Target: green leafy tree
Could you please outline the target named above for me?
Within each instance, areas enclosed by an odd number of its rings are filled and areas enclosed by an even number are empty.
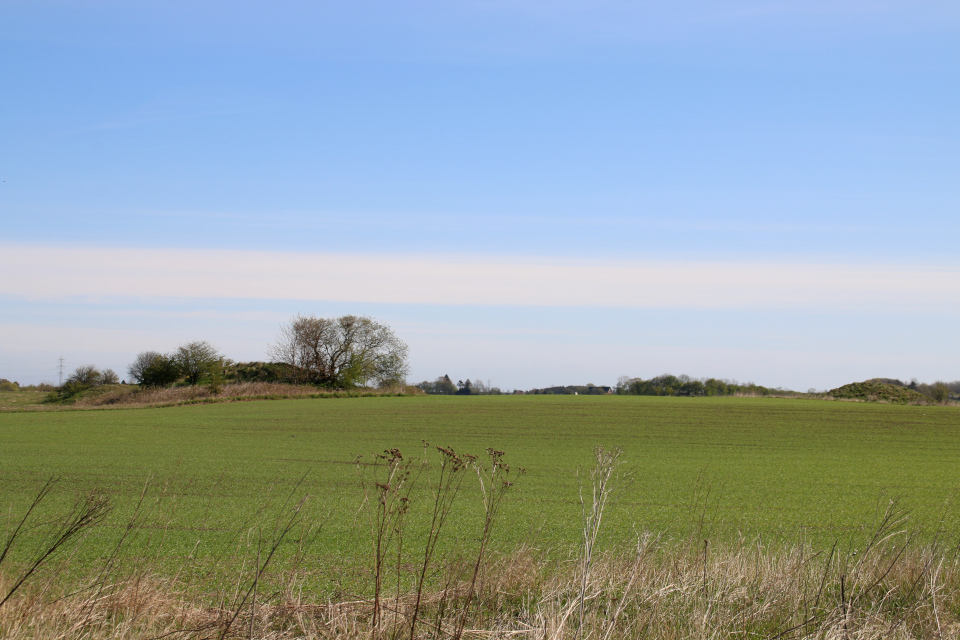
[[[133,382],[137,384],[144,384],[144,378],[145,374],[157,358],[164,357],[156,351],[145,351],[137,355],[133,362],[128,367],[128,374]]]
[[[457,385],[451,381],[449,375],[439,376],[434,383],[435,387],[435,393],[447,395],[451,395],[457,393]]]
[[[181,376],[180,369],[173,355],[155,354],[141,373],[139,383],[146,387],[166,387],[176,382]]]
[[[943,381],[933,383],[930,395],[933,400],[938,403],[946,402],[950,396],[950,389]]]
[[[205,377],[211,375],[214,371],[222,368],[224,358],[213,345],[206,341],[195,341],[180,346],[172,356],[182,376],[189,385],[197,385]]]

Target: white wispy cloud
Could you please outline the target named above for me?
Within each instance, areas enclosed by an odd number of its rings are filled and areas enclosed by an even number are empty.
[[[386,255],[186,249],[157,249],[0,245],[0,271],[17,276],[0,281],[0,295],[40,298],[72,297],[213,298],[431,304],[703,309],[819,309],[861,311],[960,313],[960,267],[768,262],[617,261],[459,255]]]

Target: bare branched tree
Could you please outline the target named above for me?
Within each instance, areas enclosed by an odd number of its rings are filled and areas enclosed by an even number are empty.
[[[374,381],[379,387],[402,382],[407,374],[407,345],[397,337],[389,327],[368,317],[348,315],[337,318],[322,318],[298,315],[282,326],[276,342],[267,349],[272,360],[290,365],[291,375],[296,382],[309,382],[344,388],[365,385]]]

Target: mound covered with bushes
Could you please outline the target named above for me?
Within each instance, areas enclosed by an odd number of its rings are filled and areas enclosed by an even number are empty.
[[[856,400],[867,402],[879,402],[895,404],[930,404],[930,398],[910,388],[875,380],[870,380],[862,382],[851,383],[829,391],[827,395],[835,399]]]

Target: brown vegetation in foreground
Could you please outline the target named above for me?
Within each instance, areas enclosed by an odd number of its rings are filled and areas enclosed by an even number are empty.
[[[633,553],[599,558],[584,581],[575,561],[562,568],[547,566],[533,551],[523,550],[489,564],[473,597],[466,601],[467,582],[455,582],[447,590],[424,594],[419,603],[420,625],[410,634],[416,595],[411,593],[382,600],[382,615],[374,628],[374,601],[362,598],[316,602],[300,589],[297,575],[289,575],[283,589],[241,602],[242,592],[196,594],[186,587],[144,573],[78,590],[51,582],[19,595],[0,608],[0,633],[5,638],[117,640],[140,638],[413,638],[457,637],[461,612],[467,616],[459,637],[513,637],[537,639],[634,638],[955,638],[960,632],[960,574],[955,553],[930,548],[906,551],[887,540],[857,556],[799,548],[781,551],[750,545],[726,549],[660,544],[649,536],[642,538]],[[0,578],[0,592],[10,584]]]
[[[868,535],[850,548],[771,547],[756,539],[721,545],[694,536],[666,542],[648,532],[639,535],[634,548],[594,552],[605,506],[621,480],[618,450],[597,449],[597,466],[581,486],[582,543],[563,560],[548,551],[523,548],[503,557],[483,552],[501,501],[512,484],[502,452],[488,450],[488,460],[439,448],[439,466],[434,466],[433,521],[425,540],[403,542],[403,520],[424,461],[404,459],[395,448],[380,455],[364,471],[370,499],[366,502],[375,552],[367,573],[372,581],[368,595],[319,599],[311,595],[310,555],[300,552],[288,566],[270,565],[275,552],[298,524],[299,506],[287,499],[270,537],[259,535],[234,579],[214,584],[187,584],[176,577],[164,577],[137,558],[124,559],[116,552],[84,578],[70,572],[71,554],[45,567],[58,551],[104,517],[110,505],[94,494],[81,501],[53,529],[33,560],[19,566],[3,561],[55,481],[49,481],[0,551],[0,638],[45,640],[224,639],[228,638],[307,639],[529,638],[537,640],[648,638],[816,638],[821,639],[956,638],[960,631],[960,549],[934,541],[920,544],[905,530],[906,514],[892,501]],[[433,554],[462,479],[475,471],[482,482],[486,515],[478,552],[440,558]],[[134,513],[124,537],[137,529]],[[427,571],[436,586],[424,589]]]

